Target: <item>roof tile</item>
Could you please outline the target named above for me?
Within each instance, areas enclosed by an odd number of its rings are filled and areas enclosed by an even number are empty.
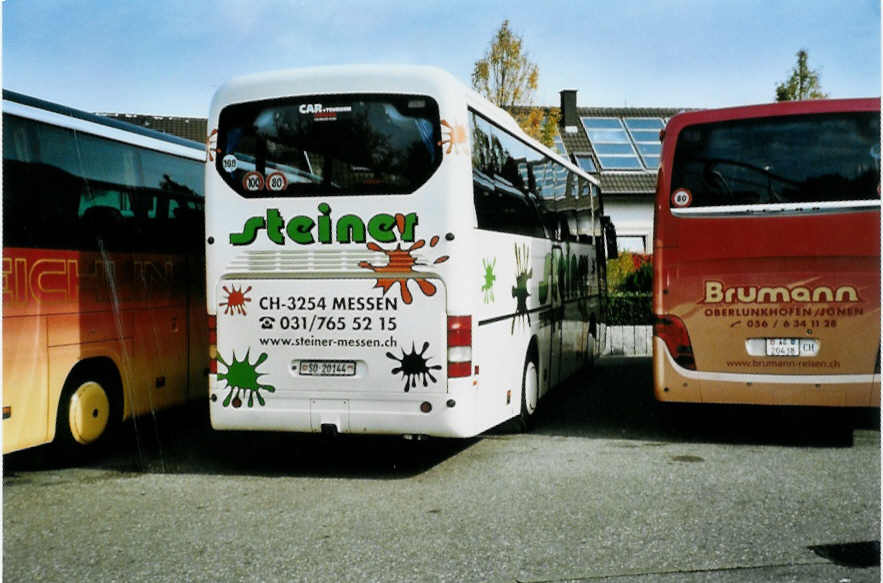
[[[202,143],[206,142],[207,134],[207,119],[201,118],[162,116],[135,114],[101,113],[103,116],[116,119],[165,133]]]

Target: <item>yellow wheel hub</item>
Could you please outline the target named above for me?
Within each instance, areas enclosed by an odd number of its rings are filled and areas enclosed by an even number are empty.
[[[110,403],[105,391],[99,383],[93,381],[89,381],[82,384],[71,397],[69,411],[69,426],[72,435],[77,442],[84,445],[96,441],[104,432],[108,424]]]

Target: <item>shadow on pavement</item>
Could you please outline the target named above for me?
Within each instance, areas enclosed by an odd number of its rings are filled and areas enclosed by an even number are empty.
[[[848,410],[813,408],[660,403],[655,400],[652,391],[652,363],[649,357],[606,357],[599,360],[593,370],[579,374],[543,401],[537,415],[535,433],[552,435],[649,440],[667,442],[710,442],[830,447],[852,445],[853,428],[880,431],[879,409]]]
[[[375,479],[401,479],[422,473],[474,444],[479,438],[463,440],[433,439],[422,441],[408,441],[399,436],[358,436],[342,435],[330,438],[319,435],[278,432],[217,432],[210,428],[207,402],[203,401],[131,420],[119,427],[112,443],[83,460],[60,459],[49,445],[4,455],[3,477],[9,477],[20,471],[36,471],[78,467],[124,472],[186,474],[226,474],[272,476],[312,476]]]
[[[216,432],[210,428],[207,403],[203,401],[153,415],[143,416],[120,427],[112,443],[86,460],[58,460],[48,445],[3,456],[5,478],[19,471],[49,470],[74,466],[123,472],[222,474],[275,476],[315,476],[378,479],[402,479],[422,473],[476,444],[482,436],[465,440],[443,439],[409,442],[397,436],[338,436],[330,439],[319,435],[278,432]],[[589,372],[582,372],[540,402],[533,434],[570,437],[619,439],[664,442],[698,442],[832,447],[852,445],[853,427],[880,432],[879,410],[812,410],[806,408],[660,404],[652,396],[652,371],[650,358],[605,357]],[[487,433],[494,435],[511,432],[506,423]]]

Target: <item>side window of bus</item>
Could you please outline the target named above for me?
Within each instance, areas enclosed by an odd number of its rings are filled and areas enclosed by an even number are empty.
[[[148,228],[154,233],[153,249],[163,251],[183,248],[194,249],[202,244],[204,228],[197,202],[202,195],[202,173],[204,169],[202,163],[187,159],[162,155],[150,150],[141,150],[144,192],[151,194],[151,198],[156,201],[156,213]]]
[[[474,200],[479,228],[490,230],[537,237],[545,237],[545,231],[537,208],[528,194],[530,184],[528,147],[512,136],[491,124],[476,114],[471,114],[470,121],[473,150],[473,176]]]
[[[4,246],[32,246],[36,221],[27,220],[33,213],[33,204],[37,201],[33,177],[38,175],[37,163],[36,138],[31,123],[19,117],[3,114],[3,212],[7,219],[4,225],[3,234]],[[16,221],[8,220],[9,217],[17,217]]]
[[[143,172],[143,184],[146,188],[157,189],[170,193],[183,194],[190,196],[202,196],[204,167],[202,163],[188,159],[169,156],[150,150],[141,150],[141,157]]]
[[[581,177],[579,179],[579,198],[584,201],[588,201],[588,208],[585,208],[585,203],[580,205],[581,210],[576,212],[576,219],[577,227],[576,232],[578,240],[583,243],[592,244],[593,239],[592,224],[592,215],[589,209],[592,207],[591,198],[592,194],[591,191],[592,183]]]
[[[472,112],[469,116],[472,156],[472,165],[474,200],[478,225],[480,229],[501,230],[497,224],[497,218],[495,210],[496,195],[493,180],[495,172],[492,159],[491,140],[491,125]]]
[[[497,172],[493,162],[493,156],[491,143],[492,137],[492,126],[482,118],[473,113],[469,115],[470,125],[470,130],[472,145],[472,157],[473,171],[481,173],[490,178]]]
[[[545,238],[554,238],[554,234],[557,229],[556,221],[557,221],[554,211],[550,208],[543,199],[534,192],[530,190],[529,198],[537,210],[543,229]]]
[[[590,209],[583,209],[576,212],[577,228],[577,237],[579,242],[589,244],[594,244],[592,225],[592,215]]]
[[[575,241],[576,239],[572,230],[572,227],[566,212],[558,212],[556,215],[556,229],[554,239],[558,241]]]
[[[514,189],[509,215],[508,230],[514,233],[536,237],[545,237],[546,235],[538,210],[531,197],[529,188],[530,178],[528,172],[529,166],[528,162],[532,157],[533,150],[524,143],[498,128],[494,128],[494,132],[501,146],[501,171],[496,183],[497,188],[509,191]]]
[[[579,241],[579,235],[580,231],[578,213],[574,210],[570,210],[566,212],[566,218],[568,225],[568,230],[570,238],[569,240],[575,242]]]
[[[4,214],[9,217],[16,217],[16,221],[5,221],[3,233],[4,245],[11,246],[50,248],[70,248],[70,242],[77,234],[77,204],[85,186],[82,180],[73,131],[5,114],[3,135],[4,149],[3,204]]]
[[[202,206],[202,201],[194,198],[173,198],[168,200],[168,215],[170,223],[170,233],[180,248],[202,251],[204,243],[204,226]]]
[[[140,162],[137,149],[133,146],[109,141],[103,138],[80,132],[77,136],[77,143],[87,189],[79,203],[77,214],[80,220],[80,241],[83,248],[90,249],[98,247],[110,250],[124,250],[133,246],[140,247],[145,241],[144,225],[153,204],[142,199],[137,192],[140,180]]]
[[[542,197],[548,201],[563,199],[566,193],[566,187],[567,169],[556,162],[552,160],[548,160],[548,167],[545,176],[542,191]]]
[[[590,182],[582,177],[578,177],[578,196],[579,198],[588,200],[591,195],[590,188]]]
[[[565,167],[561,166],[562,174],[563,172],[564,192],[564,198],[571,199],[576,199],[582,196],[581,187],[585,181],[575,173],[571,172]],[[572,234],[576,233],[574,228],[575,224],[571,222],[570,225]]]

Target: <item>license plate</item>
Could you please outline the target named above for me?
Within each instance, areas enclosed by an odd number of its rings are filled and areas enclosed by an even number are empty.
[[[766,338],[766,356],[773,356],[798,357],[802,356],[809,357],[818,355],[818,339],[785,338]]]
[[[356,372],[356,365],[355,361],[335,361],[312,360],[308,361],[300,361],[299,368],[299,374],[303,376],[355,376]]]

